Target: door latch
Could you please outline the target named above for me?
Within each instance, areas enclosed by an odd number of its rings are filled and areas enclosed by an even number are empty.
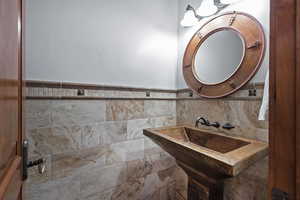
[[[38,171],[40,174],[44,174],[46,167],[45,162],[46,164],[46,160],[43,158],[41,158],[37,160],[28,162],[28,151],[29,145],[27,140],[24,140],[23,145],[23,178],[24,182],[28,177],[28,168],[34,167],[36,166],[38,167]]]

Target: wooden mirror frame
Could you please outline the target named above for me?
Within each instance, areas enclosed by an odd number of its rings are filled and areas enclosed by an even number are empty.
[[[202,97],[209,98],[219,98],[227,96],[235,92],[250,81],[260,67],[265,54],[265,35],[261,24],[252,16],[248,14],[240,12],[228,12],[230,13],[225,13],[211,19],[202,26],[194,35],[188,45],[185,52],[183,62],[183,72],[184,78],[188,86]],[[245,49],[244,56],[239,67],[229,78],[222,82],[215,84],[206,84],[201,82],[195,72],[195,67],[194,63],[196,54],[198,50],[205,40],[212,34],[224,30],[231,30],[237,32],[243,40]]]

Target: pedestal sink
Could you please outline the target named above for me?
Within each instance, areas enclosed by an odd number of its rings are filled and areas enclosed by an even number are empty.
[[[152,129],[146,129],[142,132],[175,158],[178,164],[187,174],[189,178],[188,193],[188,200],[223,200],[223,183],[224,179],[235,176],[254,163],[268,154],[268,145],[262,142],[241,138],[225,136],[219,133],[195,128],[191,126],[177,126],[173,127],[167,127]]]

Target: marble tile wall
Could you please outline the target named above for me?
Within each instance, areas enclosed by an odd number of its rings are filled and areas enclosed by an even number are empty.
[[[185,200],[187,195],[187,176],[176,164],[174,159],[142,134],[142,129],[180,124],[193,124],[198,116],[206,117],[211,121],[218,121],[222,124],[229,122],[237,127],[230,131],[220,129],[224,134],[249,138],[268,142],[268,123],[258,121],[257,117],[262,95],[262,89],[258,89],[256,97],[248,97],[248,90],[242,90],[227,98],[216,100],[209,100],[201,99],[194,94],[192,98],[189,91],[177,92],[151,92],[150,97],[146,97],[146,91],[86,90],[84,97],[102,97],[106,99],[88,100],[90,99],[68,100],[46,98],[42,100],[30,98],[26,101],[26,130],[30,145],[30,159],[33,160],[42,157],[46,159],[46,173],[42,175],[38,174],[36,169],[30,169],[30,175],[24,190],[25,200],[104,200],[108,199],[127,200],[157,200],[172,199]],[[237,177],[225,181],[225,200],[251,200],[256,199],[263,200],[266,196],[268,162],[266,158],[251,167]],[[77,89],[47,88],[27,88],[27,95],[31,97],[77,97]]]
[[[26,127],[27,135],[30,145],[30,159],[33,160],[42,157],[46,158],[46,173],[42,175],[38,174],[37,168],[30,169],[30,175],[24,190],[26,200],[101,200],[110,199],[123,200],[154,199],[160,200],[175,199],[176,184],[178,167],[176,165],[175,160],[142,134],[143,128],[176,125],[176,101],[133,100],[26,100]]]

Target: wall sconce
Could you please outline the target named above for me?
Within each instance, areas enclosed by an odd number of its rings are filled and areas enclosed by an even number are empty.
[[[241,0],[222,0],[220,1],[224,4],[232,4],[237,2]]]
[[[196,12],[195,8],[190,5],[188,5],[185,12],[184,17],[181,21],[181,26],[186,27],[191,27],[195,25],[202,19],[206,17],[209,17],[218,13],[223,9],[230,5],[223,2],[226,1],[231,1],[229,0],[219,0],[203,0],[203,1],[200,7],[199,7]],[[238,1],[236,0],[230,0],[233,1]]]
[[[195,25],[203,18],[197,14],[194,8],[190,5],[188,5],[185,12],[184,17],[181,21],[181,26],[186,27],[190,27]]]

